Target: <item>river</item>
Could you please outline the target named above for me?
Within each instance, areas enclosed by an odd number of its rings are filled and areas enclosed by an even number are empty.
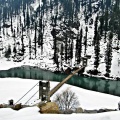
[[[112,94],[113,95],[120,96],[120,81],[110,80],[103,79],[101,78],[80,76],[74,75],[67,83],[71,85],[72,85],[83,88],[90,90],[96,91],[104,93]],[[0,73],[0,78],[13,77],[23,78],[28,79],[43,80],[56,81],[60,82],[61,81],[66,77],[67,77],[67,75],[59,73],[60,74],[56,73],[50,71],[41,69],[36,67],[28,66],[22,66],[20,67],[12,68],[8,70],[1,70]]]

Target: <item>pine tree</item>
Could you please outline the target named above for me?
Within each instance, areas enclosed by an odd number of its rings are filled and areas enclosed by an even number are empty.
[[[68,39],[66,34],[65,37],[65,60],[67,64],[68,56]]]
[[[95,25],[94,36],[94,46],[95,56],[94,67],[96,71],[99,65],[100,57],[99,59],[100,53],[100,38],[101,40],[98,30],[98,16],[97,16],[95,21]]]
[[[27,10],[26,21],[26,25],[28,29],[30,26],[30,20],[28,8],[27,6]]]
[[[24,40],[23,35],[23,23],[22,26],[22,32],[21,37],[22,47],[21,51],[23,54],[24,55],[25,50],[24,43],[23,38]]]
[[[9,60],[11,53],[11,47],[12,46],[8,45],[8,48],[5,52],[5,57]]]
[[[35,35],[34,39],[35,45],[35,57],[36,59],[37,47],[36,49],[37,41],[37,23],[35,21]]]
[[[71,49],[71,40],[72,39],[68,38],[68,60],[72,59],[71,58],[71,53],[70,55],[71,51],[70,53]]]
[[[81,1],[81,5],[83,8],[83,2],[84,0]]]
[[[97,34],[96,41],[96,43],[94,47],[95,54],[95,58],[94,65],[96,71],[99,65],[100,59],[100,57],[99,59],[100,55],[100,36],[101,35]]]
[[[16,49],[16,37],[15,28],[13,32],[14,43],[13,54],[14,52],[14,57],[16,57],[17,50]]]
[[[61,61],[61,70],[62,72],[62,67],[63,63],[62,65],[64,59],[63,55],[64,55],[63,51],[64,47],[63,49],[63,44],[61,44],[61,53],[60,51],[61,58],[60,63]]]
[[[92,12],[91,0],[89,0],[89,4],[88,9],[91,14]]]
[[[108,9],[111,5],[111,0],[106,0],[106,8]]]
[[[14,57],[16,57],[17,50],[15,45],[13,48]]]
[[[80,35],[78,34],[76,42],[76,58],[77,64],[79,64],[81,60],[81,57],[82,45],[83,32],[82,28],[80,31]]]
[[[70,58],[72,61],[73,56],[73,39],[70,45]]]
[[[31,48],[31,42],[30,33],[28,33],[29,43],[29,59],[31,59],[31,51],[32,53]]]
[[[5,22],[5,18],[3,16],[3,23],[2,23],[4,26]],[[5,35],[5,28],[3,26],[3,35]]]
[[[109,77],[110,75],[110,71],[112,58],[112,43],[113,33],[111,31],[109,35],[109,40],[107,44],[106,57],[105,55],[106,68],[106,72],[105,76]]]
[[[105,30],[105,36],[104,34],[105,38],[105,43],[106,41],[107,34],[108,28],[108,8],[105,13],[105,24],[104,28]]]
[[[80,37],[78,45],[78,55],[79,53],[78,59],[78,63],[81,59],[81,55],[82,47],[82,42],[83,34],[83,30],[81,28],[80,33]]]
[[[94,34],[93,43],[94,47],[95,46],[97,38],[96,40],[96,38],[98,34],[98,17],[97,15],[95,22]]]
[[[39,47],[41,43],[41,29],[42,25],[41,22],[42,22],[40,18],[39,20],[39,24],[38,37],[38,43]]]
[[[104,9],[104,2],[103,1],[105,0],[102,0],[101,2],[101,6],[102,12]]]
[[[56,28],[53,27],[53,31],[52,29],[51,34],[53,37],[53,44],[54,54],[53,59],[55,63],[57,65],[58,71],[59,69],[59,65],[58,56],[59,58],[57,51],[57,45],[56,32]]]
[[[1,34],[1,12],[0,12],[0,34]],[[1,11],[1,10],[0,10]]]
[[[73,45],[74,47],[73,42],[73,38],[71,41],[70,48],[69,53],[70,51],[69,55],[70,54],[71,66],[72,66],[73,53]]]
[[[100,35],[104,34],[103,33],[103,29],[104,21],[103,15],[99,20],[100,20],[100,28],[99,26],[100,31]]]
[[[84,55],[86,55],[87,45],[87,36],[88,28],[87,26],[85,30],[86,34],[84,43],[85,49]]]
[[[39,24],[38,37],[38,46],[41,46],[41,52],[43,49],[43,24],[42,26],[43,22],[42,24],[42,18],[39,19]]]
[[[79,44],[78,40],[78,36],[77,34],[76,44],[76,48],[75,57],[76,63],[78,60],[78,42]]]
[[[13,27],[12,18],[12,14],[11,16],[11,32],[13,32]]]
[[[32,50],[31,45],[31,40],[29,26],[30,28],[30,20],[28,7],[27,5],[27,11],[26,15],[27,13],[26,18],[26,22],[27,30],[27,34],[29,41],[29,59],[31,59],[31,51],[32,53],[31,48]]]

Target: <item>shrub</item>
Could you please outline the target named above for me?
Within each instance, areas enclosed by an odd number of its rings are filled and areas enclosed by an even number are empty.
[[[72,113],[72,111],[76,109],[79,105],[78,97],[77,97],[75,93],[70,90],[66,89],[68,90],[63,91],[61,94],[57,94],[55,97],[54,103],[55,102],[58,104],[59,108],[62,112],[63,113]]]

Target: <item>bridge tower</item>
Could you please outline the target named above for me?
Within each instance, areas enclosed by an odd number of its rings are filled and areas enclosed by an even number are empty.
[[[41,101],[45,101],[49,102],[50,100],[49,91],[50,93],[50,82],[48,81],[49,82],[45,82],[39,81],[39,99],[41,99]]]

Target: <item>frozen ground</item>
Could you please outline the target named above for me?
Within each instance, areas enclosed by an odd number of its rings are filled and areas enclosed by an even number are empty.
[[[39,110],[35,105],[34,107],[30,107],[22,109],[18,111],[15,111],[9,108],[6,108],[0,109],[0,120],[23,120],[57,120],[63,120],[67,119],[72,120],[113,120],[120,120],[120,113],[119,111],[103,113],[95,114],[77,114],[65,115],[61,115],[41,114],[38,112]],[[91,91],[65,84],[57,91],[60,92],[66,89],[70,89],[75,92],[79,99],[80,105],[83,109],[98,109],[102,108],[117,109],[118,107],[118,102],[120,101],[120,97],[118,97],[101,93]],[[38,81],[34,80],[23,79],[15,78],[0,78],[0,104],[7,103],[8,103],[8,100],[13,99],[14,99],[15,102],[26,93],[29,89],[35,85]],[[36,86],[24,99],[20,101],[23,105],[38,89],[38,86]],[[32,100],[28,103],[26,104],[33,105],[38,101],[38,94],[36,94]],[[57,84],[59,84],[56,82],[51,82],[51,89]],[[51,98],[54,99],[54,96]]]

